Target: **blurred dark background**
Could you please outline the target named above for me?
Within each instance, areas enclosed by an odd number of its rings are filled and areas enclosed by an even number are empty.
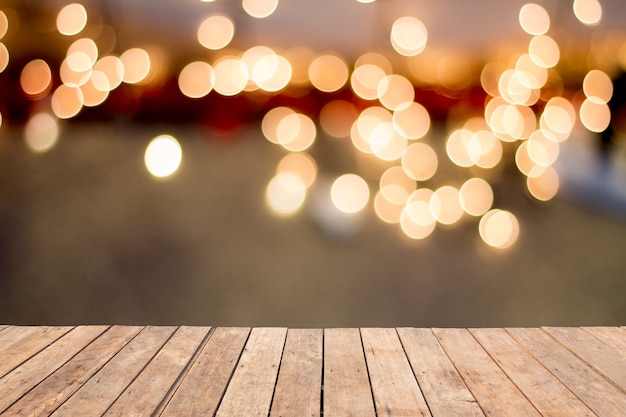
[[[316,143],[308,150],[318,165],[318,190],[344,172],[363,171],[372,191],[369,205],[354,216],[321,215],[315,204],[315,186],[298,212],[284,218],[273,213],[266,204],[265,190],[286,150],[265,140],[260,126],[264,114],[275,106],[291,106],[316,120],[325,103],[339,99],[352,102],[358,110],[369,105],[352,94],[348,85],[333,94],[292,85],[275,94],[242,93],[228,98],[213,92],[201,99],[185,98],[177,88],[177,73],[186,62],[218,56],[197,45],[194,32],[203,17],[217,11],[232,16],[238,28],[232,46],[240,50],[266,43],[279,50],[303,45],[316,52],[340,54],[350,63],[370,49],[393,57],[387,31],[394,18],[404,13],[418,15],[429,29],[429,49],[461,51],[471,65],[480,69],[493,52],[522,50],[530,37],[519,28],[518,13],[524,2],[422,2],[416,6],[400,0],[362,4],[352,0],[311,2],[280,1],[274,14],[262,20],[245,15],[240,2],[142,1],[83,1],[92,22],[112,28],[115,36],[109,52],[118,56],[126,49],[148,44],[162,52],[163,69],[154,80],[140,85],[121,84],[101,106],[84,108],[75,117],[57,120],[58,136],[50,149],[35,151],[25,142],[25,126],[34,113],[50,110],[50,95],[27,98],[20,86],[21,69],[34,58],[46,59],[52,69],[52,91],[61,83],[57,70],[69,44],[83,35],[63,38],[54,28],[55,15],[67,2],[8,1],[0,4],[10,23],[2,41],[12,57],[0,79],[0,324],[67,324],[120,323],[316,327],[365,326],[465,326],[622,325],[626,322],[626,156],[619,102],[625,95],[623,83],[614,82],[612,120],[606,133],[588,131],[578,121],[554,166],[560,177],[559,193],[549,201],[537,201],[526,189],[525,177],[516,169],[514,149],[505,150],[499,169],[478,174],[491,179],[495,207],[512,211],[520,223],[519,239],[504,251],[485,245],[478,232],[479,219],[466,216],[454,226],[438,225],[431,237],[412,241],[398,227],[379,220],[371,204],[378,186],[364,160],[347,140],[331,139],[318,124]],[[603,21],[589,28],[574,19],[569,2],[539,1],[551,15],[554,38],[571,40],[560,44],[563,94],[579,104],[582,76],[600,65],[615,80],[624,69],[626,8],[618,1],[602,1]],[[415,82],[416,100],[427,108],[433,122],[426,141],[441,153],[453,120],[481,115],[487,94],[480,86],[480,70],[458,91]],[[143,156],[149,141],[161,134],[173,135],[183,148],[180,168],[168,178],[155,178],[146,169]],[[449,181],[459,184],[459,169],[442,166],[436,177],[423,185],[433,189]],[[609,63],[589,48],[603,39]]]

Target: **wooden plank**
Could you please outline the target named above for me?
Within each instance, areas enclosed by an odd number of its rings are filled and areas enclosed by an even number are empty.
[[[197,416],[213,416],[223,396],[234,369],[238,361],[249,334],[250,328],[217,328],[212,334],[161,415],[165,417],[175,417],[184,415]]]
[[[176,328],[171,326],[168,327],[146,327],[129,343],[121,350],[102,368],[77,391],[60,407],[51,415],[56,416],[71,416],[102,415],[135,378],[169,338]]]
[[[375,405],[378,415],[395,416],[431,416],[430,412],[418,385],[395,329],[391,328],[365,328],[360,331]]]
[[[106,330],[108,326],[80,326],[69,332],[54,343],[12,371],[0,380],[0,413],[4,410],[69,360],[102,333]]]
[[[40,327],[32,326],[10,326],[0,333],[0,352],[2,352],[8,345],[17,341],[24,337],[28,334],[36,331]]]
[[[597,414],[604,416],[617,416],[626,415],[626,394],[595,371],[544,331],[537,329],[512,328],[506,330],[580,399]]]
[[[218,417],[245,416],[265,416],[269,414],[270,406],[279,368],[287,330],[283,328],[254,328],[251,333],[224,397],[216,415]]]
[[[559,416],[594,416],[596,415],[538,361],[523,348],[503,329],[474,329],[469,330],[500,367],[533,404],[542,415]]]
[[[8,325],[0,325],[0,332],[1,332],[10,326]]]
[[[611,347],[580,328],[572,327],[568,328],[547,327],[543,329],[550,334],[582,360],[593,368],[598,372],[626,391],[626,358]]]
[[[114,326],[94,341],[15,403],[6,411],[6,415],[19,416],[47,416],[54,411],[92,376],[112,357],[138,333],[143,328],[136,326]]]
[[[409,361],[425,399],[433,416],[485,416],[469,390],[430,329],[404,328],[398,328],[397,331]]]
[[[584,330],[591,334],[616,350],[623,356],[626,357],[626,330],[618,327],[609,327],[607,326],[603,327],[597,326],[599,327],[583,327],[583,331]]]
[[[360,334],[358,329],[325,329],[324,334],[324,344],[323,407],[324,417],[375,417],[375,411]]]
[[[538,412],[523,394],[519,390],[466,329],[433,329],[434,333],[467,385],[485,414],[489,416],[495,415],[500,416],[539,416]]]
[[[210,328],[206,327],[193,327],[183,326],[178,329],[132,383],[125,390],[105,414],[105,416],[142,415],[152,415],[160,404],[206,336]]]
[[[63,327],[53,327],[44,326],[36,328],[32,331],[24,333],[18,332],[17,337],[5,345],[0,350],[0,377],[5,375],[31,357],[71,330],[71,326]]]
[[[270,417],[293,417],[320,416],[321,406],[321,396],[323,348],[323,332],[319,329],[289,329],[285,345],[279,374],[271,409]]]

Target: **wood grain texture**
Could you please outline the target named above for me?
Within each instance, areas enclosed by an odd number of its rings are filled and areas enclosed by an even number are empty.
[[[148,416],[153,414],[187,364],[209,331],[208,327],[193,327],[183,326],[178,328],[171,338],[165,343],[154,357],[107,411],[104,416],[110,417],[129,415]]]
[[[218,417],[245,416],[251,417],[268,415],[280,364],[287,331],[287,328],[254,328],[251,333],[235,371],[216,415]]]
[[[543,329],[551,335],[586,363],[617,385],[626,391],[626,358],[615,349],[580,328],[568,328],[548,327]]]
[[[74,329],[9,373],[0,380],[0,412],[4,410],[68,361],[108,328],[108,326],[81,326]]]
[[[320,415],[321,407],[321,400],[323,333],[321,329],[290,329],[288,331],[272,406],[270,417],[312,417]]]
[[[0,349],[0,377],[4,376],[9,372],[68,332],[73,328],[68,326],[60,327],[53,327],[43,326],[39,328],[20,328],[27,332],[20,332],[18,327],[11,335],[11,339],[5,342]]]
[[[250,332],[250,328],[216,328],[212,334],[161,415],[169,417],[188,416],[212,416],[216,411],[237,363]]]
[[[600,326],[598,327],[583,327],[582,329],[586,331],[613,348],[619,353],[626,358],[626,330],[621,328],[615,327]]]
[[[140,331],[142,327],[136,326],[113,326],[70,360],[15,403],[7,411],[7,415],[22,416],[36,416],[40,417],[47,416],[54,411],[77,390]]]
[[[407,356],[422,392],[433,416],[485,416],[469,390],[430,329],[404,328],[398,328],[397,331]]]
[[[384,328],[365,328],[360,330],[369,374],[376,411],[379,416],[427,416],[431,415],[403,349],[395,329]]]
[[[80,417],[88,415],[103,415],[119,396],[137,376],[146,365],[175,331],[176,327],[146,327],[77,391],[60,407],[51,415],[56,416],[75,416]]]
[[[375,411],[359,329],[324,329],[324,350],[323,401],[324,417],[375,417]]]
[[[596,415],[549,371],[520,345],[503,329],[472,329],[471,332],[483,347],[513,382],[533,404],[542,415],[567,417],[572,416],[592,416]]]
[[[617,416],[626,415],[626,394],[577,357],[543,330],[537,329],[512,328],[507,330],[520,344],[536,358],[580,399],[597,414],[603,416]]]
[[[433,329],[434,333],[472,393],[485,414],[489,416],[539,416],[538,412],[523,394],[512,382],[474,338],[467,329]]]

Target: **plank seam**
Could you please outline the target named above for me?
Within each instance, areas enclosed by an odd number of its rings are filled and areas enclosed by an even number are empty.
[[[530,355],[540,363],[547,371],[549,373],[555,377],[560,383],[594,414],[598,415],[594,409],[584,401],[584,399],[580,397],[577,393],[572,390],[568,384],[551,371],[541,359],[528,350],[524,344],[519,341],[511,332],[509,332],[508,328],[503,328],[513,339],[519,345]]]
[[[398,331],[397,327],[393,329],[395,331],[407,361],[411,370],[411,372],[414,378],[426,405],[431,416],[433,415],[431,408],[425,394],[424,393],[417,377],[415,373],[416,372],[409,358],[402,339]]]
[[[0,375],[0,379],[4,377],[15,370],[46,349],[73,330],[78,326],[70,326],[68,330],[64,332],[59,335],[55,339],[51,341],[47,344],[43,346],[38,350],[11,369],[6,371],[3,375]],[[32,332],[25,336],[27,336],[33,333],[38,329],[34,328]],[[54,327],[64,327],[62,326],[51,326]]]
[[[3,413],[10,408],[19,401],[25,396],[45,381],[52,375],[81,352],[87,347],[93,343],[98,339],[111,328],[110,324],[105,330],[88,343],[82,348],[68,359],[68,360],[64,362],[45,376],[42,380],[22,394],[17,399],[7,406],[4,410],[0,410],[0,414]],[[63,334],[53,341],[51,342],[38,352],[30,357],[29,359],[34,357],[39,353],[43,351],[78,327],[79,326],[73,326],[69,331]],[[25,363],[27,361],[23,361],[18,367]],[[66,399],[64,402],[68,400]]]
[[[488,351],[486,347],[482,345],[471,330],[472,329],[467,329],[472,338],[475,340],[480,347],[489,357],[492,361],[502,372],[513,385],[531,405],[535,409],[539,415],[542,415],[541,411],[537,407],[533,401],[528,396],[524,391],[511,377],[506,371],[498,362],[494,356]]]
[[[321,369],[320,390],[320,417],[324,417],[324,389],[325,355],[325,329],[322,329],[322,349],[321,353],[322,357]]]
[[[145,369],[152,361],[161,350],[169,341],[173,336],[179,330],[180,326],[178,326],[175,331],[172,332],[168,337],[155,352],[150,358],[142,367],[126,386],[124,387],[116,397],[103,412],[102,415],[103,416],[112,408],[120,397],[125,393],[129,386],[133,384],[136,379],[142,374]],[[146,326],[143,330],[138,333],[139,334],[144,331],[151,326]]]
[[[361,333],[362,328],[358,328],[359,333],[359,337],[361,344],[361,350],[367,373],[369,387],[373,403],[374,412],[375,416],[378,416],[378,411],[376,406],[376,402],[373,389],[372,384],[369,367],[362,337],[362,331]]]
[[[274,399],[276,392],[276,387],[282,366],[282,363],[285,351],[286,344],[287,338],[289,334],[289,328],[285,333],[285,337],[283,341],[283,346],[281,352],[281,356],[276,374],[276,377],[274,381],[274,389],[272,393],[272,397],[270,401],[268,412],[268,417],[271,415]]]
[[[232,380],[234,374],[237,368],[237,366],[240,361],[250,337],[253,328],[248,328],[248,333],[245,342],[244,342],[236,362],[233,367],[231,371],[228,379],[220,396],[220,398],[216,405],[215,410],[211,417],[215,417],[219,410],[224,397]]]
[[[584,358],[575,351],[549,332],[546,327],[541,327],[540,330],[547,334],[559,344],[574,355],[578,359],[585,364],[592,370],[610,383],[621,391],[626,393],[626,388],[620,385],[601,370],[597,368],[594,364]],[[605,344],[609,349],[613,349],[609,345],[605,343],[600,340],[600,343]]]
[[[215,331],[215,327],[211,327],[199,345],[190,358],[188,362],[182,370],[157,406],[151,416],[160,416],[178,390],[184,379],[185,379],[191,368]]]

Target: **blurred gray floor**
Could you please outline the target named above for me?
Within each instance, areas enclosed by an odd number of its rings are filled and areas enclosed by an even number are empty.
[[[24,146],[19,129],[4,126],[0,134],[0,323],[35,324],[119,323],[314,327],[365,326],[477,326],[624,325],[626,321],[626,220],[576,205],[559,198],[543,205],[526,198],[519,178],[496,189],[498,206],[515,212],[521,224],[521,235],[513,250],[502,252],[488,249],[478,238],[476,219],[451,228],[438,228],[429,239],[417,243],[404,238],[397,227],[381,223],[370,209],[363,214],[362,229],[350,239],[334,239],[319,228],[305,212],[284,220],[271,215],[264,203],[265,187],[283,153],[252,130],[231,141],[212,138],[212,133],[190,126],[129,126],[121,124],[66,125],[58,145],[46,154],[33,154]],[[158,181],[146,172],[142,156],[148,141],[161,132],[176,135],[183,147],[183,165],[173,177]]]

